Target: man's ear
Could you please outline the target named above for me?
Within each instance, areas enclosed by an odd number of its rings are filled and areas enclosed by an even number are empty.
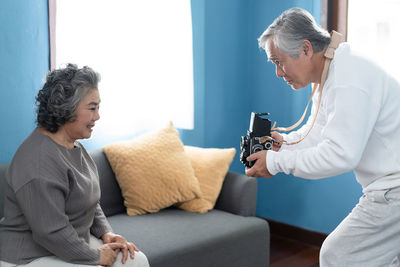
[[[303,46],[302,51],[304,54],[304,55],[308,56],[312,56],[313,54],[313,48],[311,42],[308,40],[304,40],[303,42]]]

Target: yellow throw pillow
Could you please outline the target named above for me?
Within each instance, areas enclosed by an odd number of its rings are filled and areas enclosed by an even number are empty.
[[[216,148],[202,148],[189,146],[185,146],[185,152],[189,157],[196,176],[199,181],[202,193],[202,197],[188,201],[184,203],[180,203],[176,206],[186,211],[204,213],[214,208],[215,204],[220,192],[225,177],[228,171],[230,165],[236,152],[235,148],[218,149]]]
[[[174,129],[171,122],[167,127],[153,132],[147,133],[131,141],[117,143],[105,146],[103,149],[110,163],[115,175],[121,189],[128,215],[135,215],[155,212],[179,202],[187,201],[201,196],[201,192],[198,180],[195,175],[189,159],[184,151],[183,143],[180,140],[178,131]]]

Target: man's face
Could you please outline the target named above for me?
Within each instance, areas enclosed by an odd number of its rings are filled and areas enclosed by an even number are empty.
[[[311,83],[310,74],[311,65],[306,52],[301,49],[299,53],[299,57],[296,59],[282,53],[276,48],[274,43],[273,38],[269,38],[266,44],[265,49],[269,60],[275,65],[276,69],[276,73],[277,77],[282,78],[294,89],[297,90],[305,87]]]

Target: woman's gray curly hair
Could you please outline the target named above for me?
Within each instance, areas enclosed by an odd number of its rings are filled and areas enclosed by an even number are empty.
[[[43,87],[38,93],[36,98],[37,108],[37,125],[53,133],[57,132],[60,126],[61,126],[68,122],[73,122],[76,118],[75,111],[80,101],[92,90],[98,88],[98,83],[100,80],[100,75],[89,67],[78,68],[76,64],[68,64],[65,68],[56,69],[48,73],[46,77],[46,81]]]
[[[311,14],[305,10],[300,8],[292,8],[285,11],[277,18],[272,23],[258,39],[259,46],[264,49],[267,41],[269,38],[273,38],[274,43],[277,49],[283,53],[293,58],[298,58],[300,50],[303,46],[303,41],[308,40],[310,41],[315,52],[319,52],[325,49],[329,45],[331,38],[328,32],[317,24]]]

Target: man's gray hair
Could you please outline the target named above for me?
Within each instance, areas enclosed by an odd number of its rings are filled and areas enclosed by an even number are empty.
[[[304,44],[303,40],[308,40],[311,42],[314,52],[319,52],[325,49],[329,44],[331,40],[330,34],[324,29],[317,24],[311,14],[305,10],[300,8],[292,8],[285,11],[277,18],[273,22],[258,39],[259,46],[264,49],[267,41],[269,38],[273,38],[274,44],[279,51],[293,58],[298,58],[300,51]]]

